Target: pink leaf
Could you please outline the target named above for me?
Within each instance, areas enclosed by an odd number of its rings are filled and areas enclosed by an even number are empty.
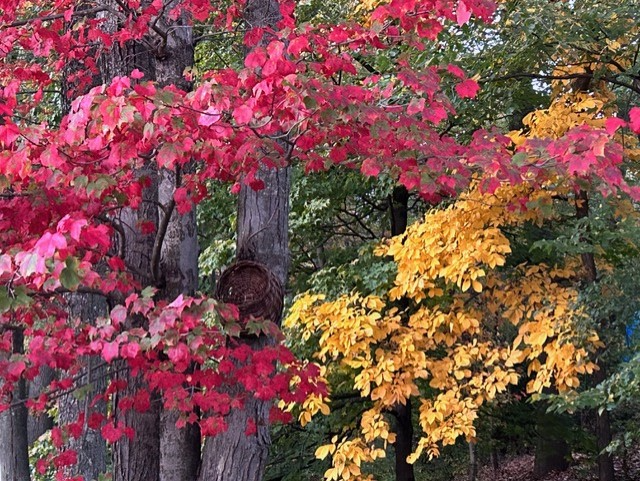
[[[471,16],[471,12],[463,1],[459,1],[458,6],[456,10],[456,20],[459,26],[463,25],[469,21]]]
[[[619,128],[627,124],[626,123],[625,121],[617,117],[610,117],[606,119],[605,123],[605,127],[606,131],[609,135],[613,135]]]
[[[123,305],[119,305],[114,307],[111,311],[110,316],[113,324],[117,326],[125,322],[127,315],[127,310]]]
[[[630,110],[629,114],[630,120],[630,127],[634,133],[640,133],[640,107],[634,107]]]
[[[114,341],[115,342],[107,342],[103,343],[102,351],[101,353],[103,358],[106,362],[110,362],[117,357],[119,352],[119,348],[118,343]]]
[[[468,79],[456,85],[455,89],[459,96],[463,98],[474,98],[479,90],[479,86],[478,83],[471,79]]]
[[[251,120],[253,113],[250,107],[246,105],[242,105],[234,109],[233,114],[234,120],[239,124],[245,124]]]
[[[38,241],[35,246],[35,250],[41,257],[48,258],[52,257],[57,249],[66,249],[67,245],[66,239],[63,235],[59,233],[51,234],[50,232],[46,232]]]
[[[220,112],[217,108],[213,107],[209,107],[206,111],[199,115],[198,120],[198,124],[202,126],[210,126],[218,122],[221,117]]]
[[[382,169],[378,162],[375,159],[369,158],[363,161],[361,168],[361,172],[365,175],[370,176],[374,176],[372,177],[378,176]]]

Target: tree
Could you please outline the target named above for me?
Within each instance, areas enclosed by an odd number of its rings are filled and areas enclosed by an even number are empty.
[[[0,139],[0,227],[1,395],[4,421],[25,408],[40,412],[57,399],[81,388],[82,359],[100,357],[112,372],[105,389],[91,401],[111,403],[107,416],[98,409],[78,415],[77,421],[55,427],[50,434],[56,451],[49,459],[63,475],[78,457],[68,443],[87,429],[97,430],[114,448],[117,479],[150,479],[192,476],[197,464],[196,442],[183,452],[195,460],[179,472],[174,458],[163,465],[157,418],[161,407],[169,411],[163,418],[164,439],[185,448],[188,436],[171,428],[197,424],[210,447],[221,432],[245,434],[248,448],[230,475],[251,471],[260,476],[267,422],[288,416],[274,405],[266,421],[266,407],[276,398],[286,405],[326,395],[316,367],[296,360],[281,344],[247,342],[238,334],[270,335],[275,319],[238,319],[238,310],[194,293],[195,250],[192,210],[207,194],[206,185],[213,181],[231,182],[246,204],[239,223],[239,256],[249,253],[262,262],[269,251],[256,248],[277,245],[278,260],[271,266],[284,280],[286,269],[286,168],[295,162],[311,172],[337,163],[374,177],[383,173],[434,204],[467,189],[476,172],[486,172],[477,195],[493,192],[509,180],[516,185],[536,174],[540,184],[551,178],[570,179],[575,173],[591,180],[603,190],[637,194],[619,171],[619,148],[610,132],[578,128],[557,141],[526,142],[513,160],[509,138],[479,130],[468,146],[441,132],[438,125],[454,110],[440,83],[443,75],[454,83],[457,96],[471,98],[479,85],[454,65],[417,70],[409,55],[400,57],[384,75],[366,69],[381,51],[408,45],[419,49],[449,24],[465,25],[472,16],[486,20],[494,7],[485,1],[433,2],[429,0],[383,3],[361,22],[296,24],[295,2],[265,3],[155,2],[123,1],[89,3],[57,0],[42,4],[0,1],[1,46]],[[242,28],[247,55],[241,68],[212,70],[190,89],[195,73],[188,70],[191,52],[190,26],[203,21],[204,36]],[[108,312],[94,320],[70,317],[64,307],[70,293],[98,295],[107,300]],[[44,365],[59,371],[61,377],[35,398],[22,401],[24,380],[34,378]],[[63,94],[71,96],[70,111],[57,122],[51,113],[49,92],[73,63]],[[381,300],[353,296],[348,307],[375,317]],[[210,448],[206,448],[200,479],[216,476]],[[434,440],[456,438],[434,429],[419,447],[433,450]],[[367,425],[386,429],[380,412],[372,412]],[[380,397],[396,406],[405,398],[391,391]],[[548,288],[544,267],[530,275]],[[86,90],[100,71],[104,76],[102,85]],[[504,247],[497,232],[489,231],[488,241]],[[267,206],[270,192],[278,192],[271,212]],[[573,386],[575,376],[569,374],[559,384]],[[257,420],[247,415],[254,405],[261,411]],[[422,295],[409,291],[405,294],[419,304]],[[145,441],[150,452],[130,448]],[[530,355],[539,355],[543,345],[535,343]],[[569,152],[568,144],[579,144],[579,152]],[[560,289],[557,296],[564,302],[569,294]],[[428,426],[430,406],[422,408]],[[256,456],[262,460],[254,466],[247,463]],[[22,353],[21,336],[28,340]],[[467,279],[475,290],[478,280]]]

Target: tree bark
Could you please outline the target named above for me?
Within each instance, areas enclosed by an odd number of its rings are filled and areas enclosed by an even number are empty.
[[[100,401],[91,406],[93,399],[96,395],[105,391],[108,383],[108,376],[107,369],[100,358],[95,356],[87,356],[82,359],[84,366],[76,385],[80,387],[89,386],[83,398],[79,398],[73,393],[65,396],[59,400],[59,415],[58,422],[61,426],[76,422],[80,414],[84,414],[85,420],[82,435],[78,438],[70,438],[66,447],[76,451],[78,460],[76,465],[70,467],[67,474],[71,476],[79,476],[87,480],[93,480],[106,473],[107,467],[107,446],[99,431],[89,429],[86,423],[92,412],[99,412],[106,416],[107,412],[106,402]],[[105,297],[96,295],[75,293],[68,297],[68,309],[70,318],[79,318],[88,323],[94,323],[98,317],[108,315],[108,306]]]
[[[414,481],[415,477],[414,472],[413,465],[407,462],[407,457],[413,452],[413,428],[411,412],[412,408],[410,397],[405,404],[399,404],[394,407],[393,412],[396,421],[395,462],[395,473],[396,481]],[[408,209],[409,193],[406,187],[399,185],[394,188],[389,198],[391,233],[393,236],[402,235],[406,230],[408,222]],[[402,311],[408,307],[408,302],[406,298],[399,301]]]
[[[30,481],[29,458],[27,432],[27,408],[23,401],[26,397],[27,390],[26,381],[22,378],[14,384],[10,409],[0,413],[0,481]],[[22,330],[16,328],[12,333],[12,341],[13,353],[19,354],[24,352],[24,335]]]
[[[266,184],[262,191],[254,191],[246,185],[242,186],[238,202],[237,237],[237,259],[258,261],[274,273],[284,287],[287,282],[289,263],[288,230],[290,183],[290,168],[270,169],[261,166],[257,176]],[[264,475],[271,443],[269,421],[270,401],[262,401],[253,397],[246,397],[243,409],[233,409],[226,420],[228,428],[226,432],[205,441],[199,481],[261,481]],[[245,6],[244,19],[250,27],[274,27],[281,17],[278,0],[248,0]],[[254,349],[258,349],[275,341],[264,335],[257,338],[243,340]],[[255,423],[256,433],[247,437],[245,433],[249,419]]]
[[[396,481],[415,481],[413,465],[407,462],[407,457],[413,452],[413,428],[411,412],[411,399],[407,399],[406,405],[399,404],[394,407],[394,414],[396,421],[396,427],[395,431],[396,435],[395,448],[395,473]]]
[[[168,300],[175,299],[179,294],[194,295],[197,287],[197,276],[198,244],[196,234],[196,224],[195,209],[182,216],[173,208],[162,247],[160,269],[163,275],[161,295]],[[163,409],[160,418],[160,481],[188,481],[196,479],[200,463],[200,431],[196,424],[189,424],[180,430],[176,426],[179,416],[178,411]],[[160,173],[159,200],[164,207],[172,205],[173,193],[179,182],[180,175],[176,175],[176,172],[163,169]]]
[[[43,434],[53,427],[53,418],[44,412],[37,415],[29,415],[27,423],[28,441],[29,447]],[[46,389],[55,377],[55,371],[47,366],[42,366],[38,375],[33,380],[28,383],[28,398],[35,398]]]
[[[133,428],[135,434],[132,440],[124,436],[113,446],[114,481],[158,481],[160,476],[160,404],[156,396],[152,396],[151,408],[145,412],[127,411],[123,414],[118,408],[119,396],[130,396],[146,387],[141,375],[134,377],[130,375],[125,363],[119,362],[113,364],[119,376],[128,381],[128,386],[124,393],[119,393],[114,402],[114,410],[116,421]],[[151,222],[158,226],[158,171],[155,165],[149,163],[137,172],[138,177],[147,177],[150,182],[143,192],[143,200],[138,210],[123,209],[117,219],[124,232],[125,264],[136,273],[136,279],[142,286],[155,285],[151,262],[151,258],[155,242],[155,234],[144,234],[139,230],[140,222]],[[133,325],[142,323],[139,319],[129,320]]]
[[[469,449],[469,481],[477,481],[478,471],[477,443],[475,441],[471,441],[468,443]]]
[[[164,210],[159,213],[161,220],[164,215],[170,215],[161,249],[160,270],[162,290],[160,295],[169,301],[181,294],[194,295],[198,284],[198,247],[195,208],[185,214],[179,214],[174,207],[173,196],[176,188],[181,185],[183,174],[192,171],[194,166],[188,163],[184,173],[178,165],[175,170],[161,169],[160,173],[158,199]],[[160,416],[160,481],[190,481],[196,479],[200,464],[200,432],[197,425],[189,424],[181,429],[175,427],[179,417],[178,411],[163,409]],[[168,33],[165,44],[156,57],[155,66],[156,80],[160,86],[173,85],[185,91],[191,90],[192,84],[184,78],[184,70],[194,65],[192,29],[189,19],[183,15],[174,20],[164,17],[159,21],[159,28]]]
[[[116,423],[121,423],[133,429],[135,433],[133,440],[123,436],[113,447],[113,481],[159,481],[160,439],[160,414],[159,403],[153,396],[150,410],[143,413],[133,411],[121,412],[118,407],[120,396],[134,395],[139,389],[145,389],[145,384],[140,375],[132,378],[124,362],[117,362],[112,365],[118,376],[128,381],[128,386],[125,392],[119,393],[115,396],[113,410]],[[158,199],[158,169],[151,161],[136,172],[137,177],[147,177],[150,182],[143,192],[143,201],[138,210],[124,209],[115,216],[114,221],[121,226],[124,237],[119,239],[124,248],[124,262],[132,270],[137,281],[143,286],[154,285],[153,269],[151,260],[155,238],[153,234],[143,234],[139,228],[141,220],[158,225],[157,203]],[[101,56],[98,62],[103,83],[109,83],[116,76],[128,76],[135,68],[145,73],[145,79],[152,81],[155,77],[155,60],[148,47],[139,42],[132,41],[124,44],[115,43],[109,52]],[[118,27],[116,17],[110,13],[104,13],[103,28],[107,31],[115,31]],[[116,0],[99,0],[115,10],[119,8]],[[134,324],[140,320],[129,320]]]
[[[598,477],[599,481],[615,481],[615,474],[613,460],[613,456],[602,451],[611,443],[612,439],[609,413],[606,409],[600,413],[596,412],[596,441],[598,452]],[[587,275],[587,282],[592,283],[597,282],[597,269],[593,253],[588,252],[581,254],[582,263]],[[576,215],[577,219],[586,218],[590,215],[588,193],[584,190],[580,190],[576,195]],[[600,360],[598,364],[599,369],[594,376],[594,381],[598,384],[606,379],[606,372],[605,367]],[[606,320],[602,319],[601,322],[603,329],[606,325]]]
[[[274,273],[284,286],[288,271],[288,223],[290,180],[289,168],[277,169],[260,168],[259,176],[265,183],[265,190],[254,191],[244,185],[240,193],[238,213],[238,260],[253,260],[263,264]],[[227,431],[215,437],[207,439],[204,446],[202,465],[199,481],[259,481],[263,478],[271,442],[269,427],[269,414],[271,402],[249,397],[245,399],[243,409],[233,409],[226,419],[228,427]],[[265,346],[275,341],[266,336],[244,339],[254,350]],[[254,420],[257,430],[256,435],[247,436],[245,432],[249,419]]]

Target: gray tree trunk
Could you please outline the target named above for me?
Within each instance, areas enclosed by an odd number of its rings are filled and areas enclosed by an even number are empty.
[[[21,379],[14,385],[11,408],[0,414],[0,481],[30,481],[29,461],[27,431],[27,409],[23,401],[26,397],[27,389],[25,380]],[[22,330],[17,329],[12,331],[13,339],[13,353],[24,353],[24,336]]]
[[[114,405],[116,422],[120,422],[134,429],[135,435],[132,440],[124,436],[114,445],[113,454],[114,481],[158,481],[160,466],[160,404],[158,399],[152,396],[151,408],[145,412],[130,410],[123,413],[118,409],[119,399],[117,395]],[[137,280],[142,286],[154,285],[153,271],[151,260],[155,239],[154,235],[140,233],[139,226],[141,221],[149,221],[158,226],[158,168],[150,163],[136,173],[139,177],[146,176],[151,182],[143,191],[143,201],[138,210],[123,209],[118,216],[118,221],[124,232],[125,263],[136,275]],[[113,363],[119,375],[128,381],[128,389],[119,395],[132,395],[146,387],[141,375],[133,376],[127,371],[125,363]],[[140,319],[131,319],[132,325],[143,323]]]
[[[175,170],[161,169],[160,174],[158,200],[163,207],[160,212],[161,226],[165,215],[169,215],[161,250],[160,271],[162,289],[161,296],[171,301],[181,294],[192,295],[196,293],[198,282],[198,247],[195,208],[185,214],[178,213],[174,206],[173,198],[174,192],[181,184],[183,174],[191,172],[195,166],[188,163],[184,173],[178,166]],[[163,409],[160,416],[160,481],[192,481],[196,479],[200,463],[200,432],[197,425],[189,424],[180,430],[176,426],[179,416],[179,412]],[[155,65],[157,82],[161,85],[174,85],[183,90],[187,91],[191,89],[191,83],[184,78],[185,69],[193,66],[194,60],[192,29],[188,18],[183,16],[175,20],[163,19],[159,22],[160,28],[167,32],[166,44],[156,59]]]
[[[52,417],[45,413],[35,415],[29,415],[27,423],[28,439],[29,447],[43,434],[53,427],[53,421]],[[28,382],[28,398],[35,398],[46,389],[55,377],[55,371],[47,366],[42,366],[39,373],[34,380]]]
[[[85,420],[82,435],[78,438],[69,439],[67,447],[76,451],[78,460],[76,465],[69,468],[67,474],[71,476],[80,476],[86,480],[94,480],[107,472],[107,446],[99,431],[90,429],[86,424],[92,412],[99,412],[106,416],[107,412],[107,405],[103,400],[90,407],[94,397],[106,389],[108,382],[107,368],[99,357],[93,356],[87,356],[82,359],[83,364],[82,373],[75,384],[79,387],[85,389],[84,396],[80,397],[75,393],[64,396],[59,402],[59,425],[63,426],[77,421],[80,414],[84,414]],[[68,300],[68,309],[70,318],[80,318],[86,323],[94,323],[98,317],[106,316],[108,312],[107,300],[102,296],[87,294],[71,294]]]
[[[257,174],[266,186],[262,191],[254,191],[246,186],[242,187],[238,200],[237,245],[238,260],[253,260],[263,264],[272,271],[285,287],[287,281],[289,264],[288,230],[290,180],[290,168],[270,169],[262,167]],[[207,439],[204,446],[202,464],[199,481],[259,481],[263,478],[271,443],[269,425],[269,414],[271,403],[251,397],[245,400],[244,408],[233,410],[226,420],[228,427],[227,431],[215,437]],[[277,0],[249,0],[245,5],[244,19],[250,27],[274,26],[281,17]],[[245,339],[254,348],[259,348],[275,341],[265,336],[254,339]],[[257,430],[254,435],[247,436],[245,432],[249,419],[254,420]]]
[[[143,413],[132,410],[122,413],[118,408],[120,396],[134,395],[139,389],[145,389],[145,384],[141,376],[131,377],[124,363],[117,362],[113,366],[118,376],[128,380],[128,389],[116,396],[113,408],[116,421],[133,428],[135,434],[133,438],[123,437],[113,446],[113,481],[159,481],[160,457],[160,407],[157,399],[152,398],[151,408]],[[151,261],[155,238],[154,234],[143,234],[139,228],[140,222],[145,220],[158,226],[158,168],[150,162],[136,172],[138,178],[145,177],[149,179],[149,185],[143,190],[143,201],[138,210],[124,209],[114,218],[114,222],[120,226],[120,237],[118,241],[122,244],[124,261],[142,286],[154,285],[153,267]],[[99,63],[103,82],[108,83],[114,76],[129,75],[135,67],[145,73],[145,79],[152,80],[156,77],[154,59],[146,46],[136,42],[129,42],[124,45],[116,44],[108,54],[101,57]],[[108,30],[115,29],[116,18],[108,16],[104,28]],[[103,0],[110,3],[113,8],[117,8],[114,0]],[[132,319],[133,325],[141,321],[137,319]]]
[[[270,169],[262,168],[258,176],[265,182],[265,190],[254,191],[244,186],[240,193],[238,213],[238,247],[239,259],[248,259],[263,263],[285,284],[288,271],[288,224],[290,177],[289,169]],[[246,399],[243,409],[234,409],[226,419],[228,427],[227,431],[215,437],[207,439],[204,446],[201,471],[199,481],[260,481],[263,477],[271,443],[269,427],[269,414],[271,402],[251,398]],[[256,339],[245,339],[255,350],[274,341],[266,336],[262,336]],[[247,423],[252,418],[257,428],[256,435],[247,436],[245,432]]]
[[[468,443],[469,451],[469,481],[477,481],[478,473],[478,463],[477,448],[477,444],[475,441],[471,441]]]

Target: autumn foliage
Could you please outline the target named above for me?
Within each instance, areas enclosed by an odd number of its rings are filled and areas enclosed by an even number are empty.
[[[282,401],[272,419],[289,419],[289,406],[301,403],[303,422],[325,407],[328,394],[318,366],[297,359],[280,343],[254,350],[238,340],[238,310],[201,295],[159,299],[163,278],[158,269],[144,286],[125,260],[119,215],[126,209],[139,210],[150,178],[139,173],[150,166],[179,174],[171,203],[160,208],[162,216],[188,213],[208,196],[207,186],[216,181],[262,189],[257,168],[302,165],[307,172],[346,166],[369,176],[387,175],[433,204],[461,196],[451,206],[429,211],[422,222],[377,249],[398,265],[394,286],[382,297],[354,293],[328,302],[320,295],[301,297],[294,306],[286,324],[318,339],[317,361],[352,371],[354,388],[374,403],[361,419],[358,435],[318,449],[318,456],[334,456],[328,479],[359,477],[359,464],[383,456],[386,444],[395,441],[384,415],[387,408],[419,396],[422,436],[413,458],[425,451],[431,456],[461,436],[473,439],[477,409],[526,377],[529,394],[553,385],[561,391],[578,387],[578,376],[594,369],[586,351],[598,343],[594,333],[583,346],[573,336],[575,290],[562,281],[575,275],[574,265],[509,264],[510,243],[502,229],[545,219],[537,207],[559,191],[570,195],[586,184],[607,195],[640,196],[621,171],[624,153],[615,133],[624,127],[640,133],[640,110],[632,110],[629,124],[616,117],[586,126],[581,121],[552,137],[548,133],[515,139],[493,131],[478,131],[466,145],[439,131],[440,123],[456,112],[442,85],[451,85],[459,98],[474,98],[480,86],[453,64],[415,69],[408,56],[399,58],[391,74],[369,73],[362,60],[399,45],[419,49],[448,25],[490,20],[495,5],[487,0],[396,0],[365,5],[361,20],[332,25],[296,24],[295,1],[280,1],[281,19],[276,29],[247,29],[243,43],[250,51],[241,68],[185,73],[192,91],[154,81],[139,70],[98,83],[100,56],[131,41],[149,42],[162,54],[163,42],[154,28],[158,17],[191,19],[228,32],[237,27],[246,3],[127,1],[83,7],[71,0],[0,2],[0,411],[13,408],[12,393],[18,380],[33,380],[45,365],[59,372],[59,378],[37,397],[25,401],[31,412],[41,412],[74,389],[87,355],[113,367],[120,361],[145,379],[148,387],[119,402],[119,409],[147,410],[154,394],[161,393],[164,407],[180,411],[179,426],[198,422],[205,437],[225,430],[225,417],[250,397]],[[111,443],[136,433],[110,416],[91,411],[70,425],[56,427],[51,436],[58,453],[51,458],[61,472],[76,459],[64,446],[88,425]],[[93,322],[69,316],[66,305],[70,293],[98,294],[109,300],[109,313]],[[126,388],[125,380],[114,377],[95,399],[108,401]],[[162,243],[161,223],[143,222],[134,228]],[[570,100],[588,110],[600,106],[598,99],[580,97]],[[260,319],[252,335],[272,331],[273,325]],[[69,103],[69,111],[55,121],[56,102]],[[24,352],[14,345],[18,332],[25,336]],[[64,83],[64,102],[51,96]],[[516,336],[488,335],[505,327]],[[551,109],[564,105],[561,96]]]

